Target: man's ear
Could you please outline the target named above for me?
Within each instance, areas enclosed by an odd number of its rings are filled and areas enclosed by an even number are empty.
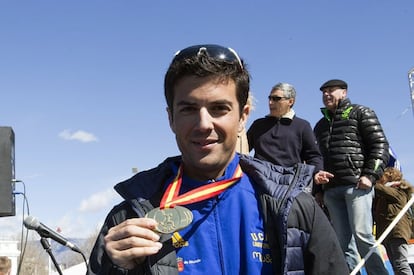
[[[342,95],[342,99],[345,99],[347,96],[347,89],[343,89]]]
[[[289,103],[290,103],[289,107],[292,108],[292,106],[293,106],[295,102],[295,98],[289,98]]]
[[[172,131],[175,133],[174,125],[173,120],[173,115],[171,110],[167,107],[166,110],[168,115],[169,125]]]
[[[240,134],[245,128],[246,123],[250,113],[250,105],[246,104],[243,109],[241,115],[239,122],[239,126],[238,131]]]

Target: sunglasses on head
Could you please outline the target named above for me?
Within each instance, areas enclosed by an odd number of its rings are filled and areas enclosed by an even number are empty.
[[[199,56],[201,53],[205,53],[211,58],[221,61],[225,61],[231,63],[237,62],[243,70],[243,66],[240,58],[236,52],[231,48],[227,48],[219,45],[211,44],[207,44],[205,45],[199,45],[191,46],[179,51],[176,53],[172,62],[180,61],[181,60],[195,56]]]
[[[287,99],[286,97],[274,96],[270,95],[269,94],[268,99],[275,102],[279,101],[283,99]]]

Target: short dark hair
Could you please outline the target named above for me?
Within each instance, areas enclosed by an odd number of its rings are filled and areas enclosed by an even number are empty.
[[[197,45],[186,48],[176,54],[169,67],[165,75],[164,84],[164,93],[168,108],[173,111],[174,91],[175,86],[179,80],[186,76],[207,77],[213,77],[219,81],[224,80],[232,80],[235,82],[237,99],[240,106],[240,114],[245,106],[249,95],[250,83],[250,76],[243,61],[233,50],[217,45],[209,45]],[[231,50],[237,58],[231,61],[214,57],[209,55],[209,47],[218,47],[221,49]],[[189,49],[197,49],[198,51],[193,54],[185,54],[180,57],[180,52],[184,52]]]

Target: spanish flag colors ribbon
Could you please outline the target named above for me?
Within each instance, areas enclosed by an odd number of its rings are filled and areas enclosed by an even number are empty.
[[[160,205],[160,209],[168,208],[172,208],[176,205],[184,205],[193,203],[208,199],[218,195],[231,186],[240,180],[243,174],[241,167],[238,164],[232,177],[232,178],[215,182],[208,184],[202,186],[180,195],[179,194],[182,182],[183,167],[184,166],[180,165],[177,175],[167,188],[162,198]]]

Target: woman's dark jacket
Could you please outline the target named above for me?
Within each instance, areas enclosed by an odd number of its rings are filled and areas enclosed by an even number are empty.
[[[405,191],[397,187],[392,187],[386,186],[382,184],[377,184],[375,187],[375,197],[374,204],[375,202],[374,213],[374,219],[376,223],[376,235],[377,239],[386,229],[396,217],[407,203],[410,198]],[[411,237],[412,220],[410,215],[406,213],[395,226],[386,238],[401,238],[407,241],[412,238]]]
[[[301,164],[296,168],[285,168],[263,161],[257,160],[247,156],[240,156],[240,164],[242,169],[250,178],[257,192],[262,208],[267,232],[275,232],[268,234],[272,255],[274,270],[274,274],[350,274],[335,234],[328,220],[311,195],[303,190],[309,190],[313,170],[312,166]],[[169,243],[171,235],[162,235],[160,241],[164,242],[163,248],[158,254],[148,257],[144,264],[133,270],[126,270],[114,265],[106,254],[104,246],[104,237],[110,228],[129,218],[142,217],[150,210],[158,205],[162,194],[162,188],[168,178],[172,176],[171,162],[180,162],[180,157],[174,157],[166,160],[157,167],[153,169],[139,173],[130,179],[118,184],[115,188],[125,200],[113,208],[107,217],[96,242],[90,257],[88,274],[112,275],[133,274],[178,274],[175,250]]]

